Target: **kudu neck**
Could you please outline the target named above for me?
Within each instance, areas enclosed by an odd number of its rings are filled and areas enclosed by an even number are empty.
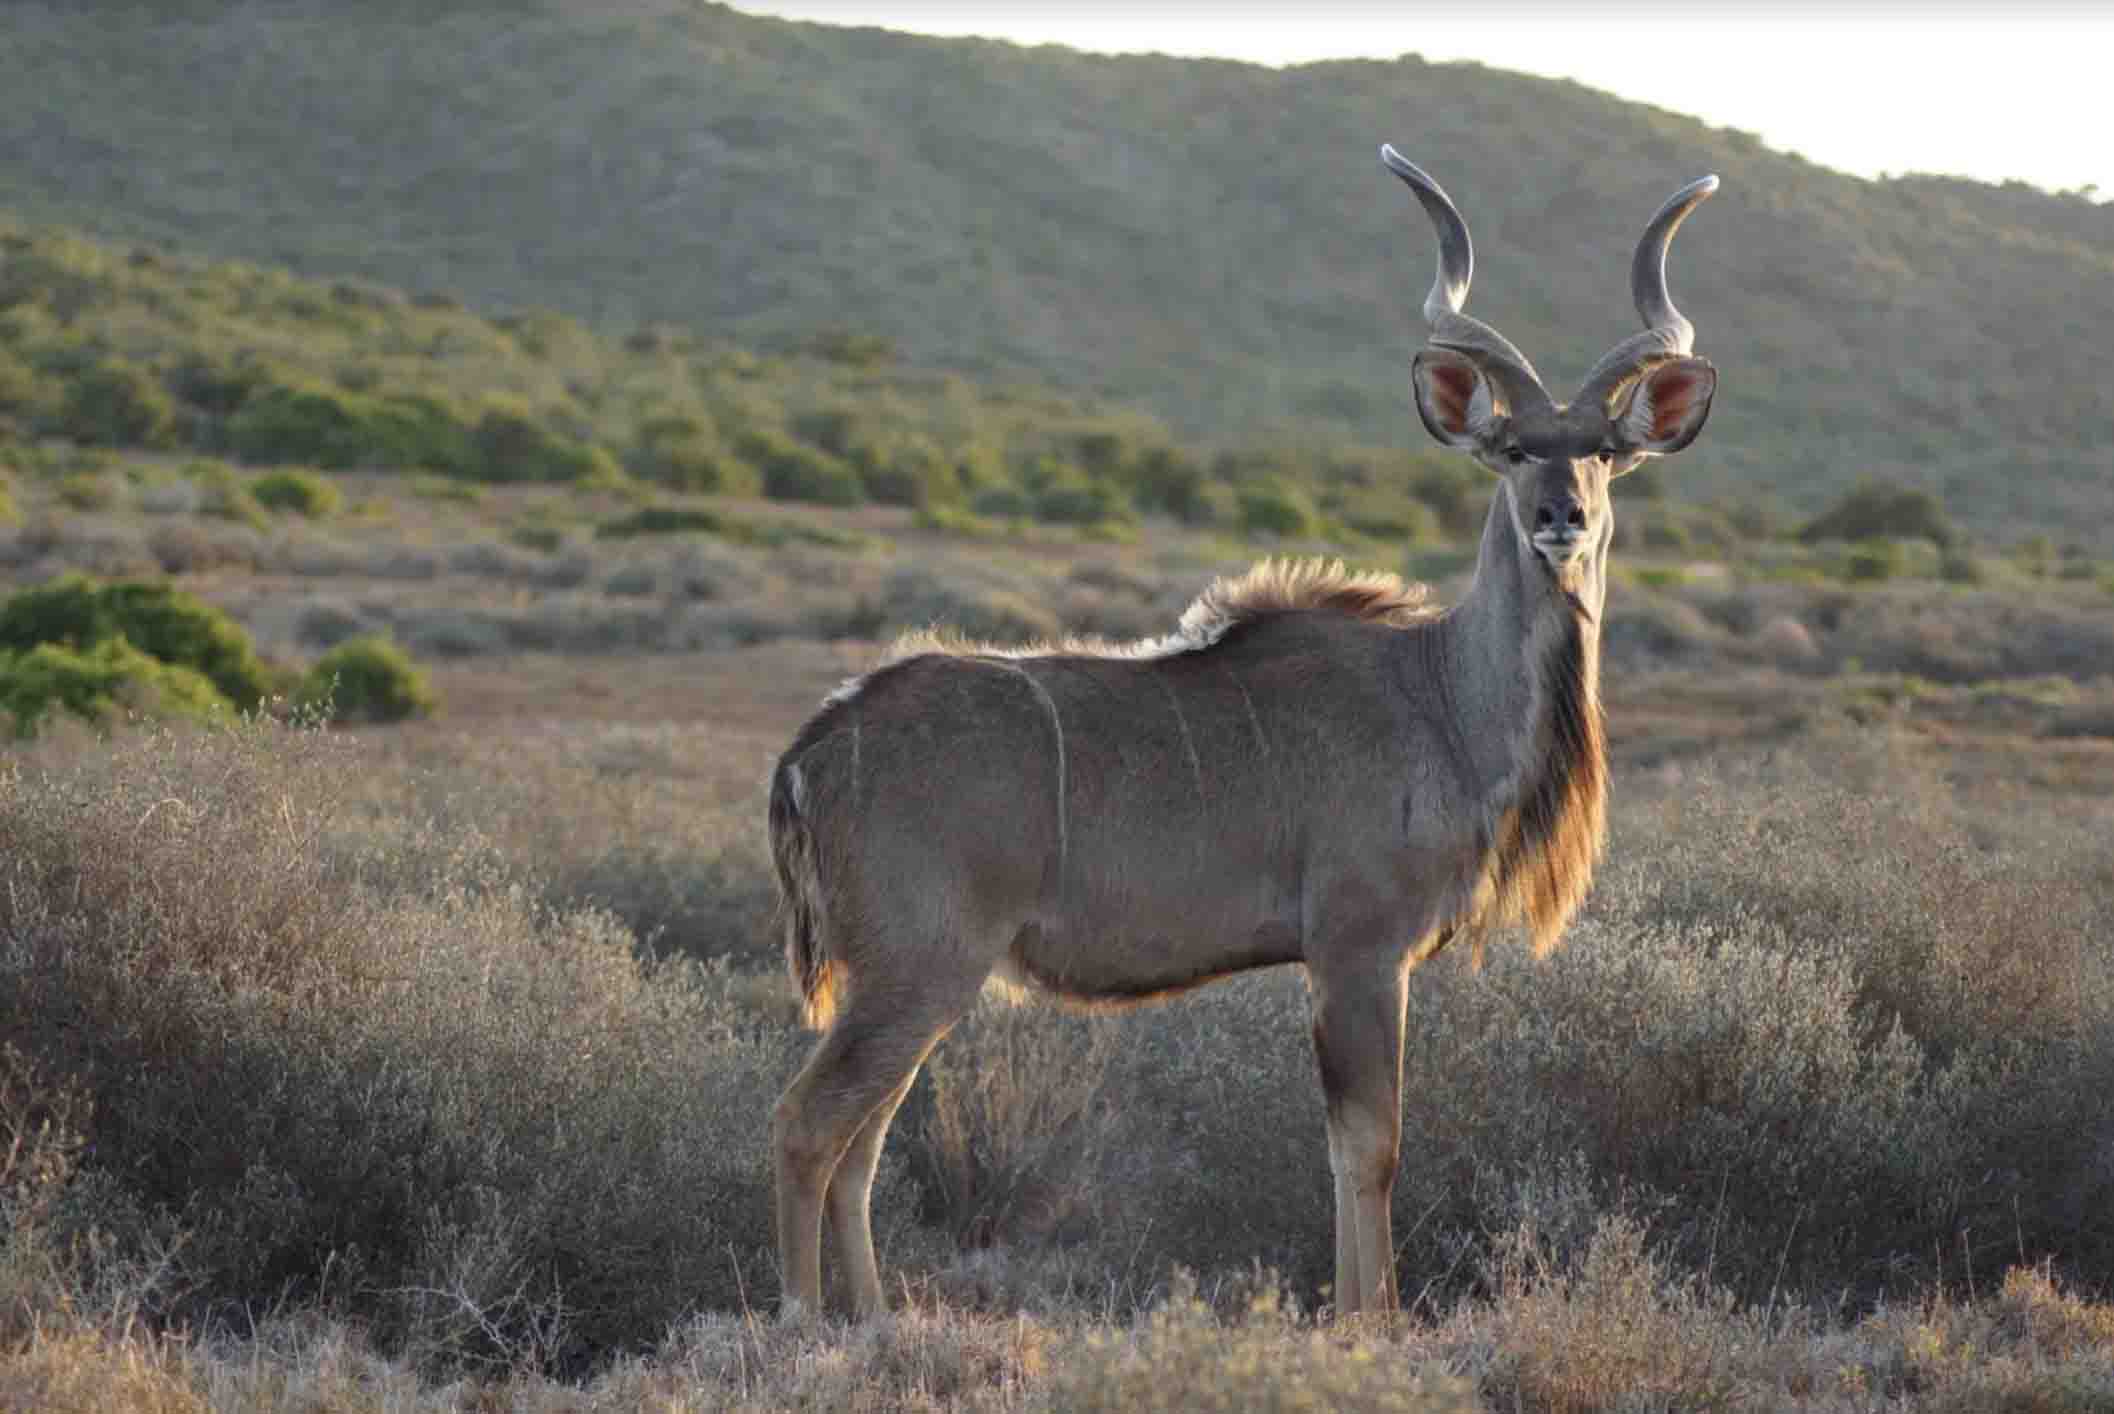
[[[1589,664],[1584,668],[1588,682],[1597,682],[1598,634],[1605,597],[1605,557],[1610,527],[1603,518],[1600,542],[1586,561],[1561,583],[1518,531],[1508,484],[1500,482],[1486,518],[1471,586],[1441,623],[1453,701],[1464,739],[1477,758],[1478,774],[1494,779],[1508,776],[1515,766],[1517,743],[1540,735],[1534,716],[1549,698],[1538,689],[1552,652],[1573,632]]]
[[[1526,633],[1546,619],[1555,624],[1576,618],[1596,645],[1606,592],[1606,558],[1612,531],[1612,514],[1603,514],[1592,553],[1559,577],[1521,533],[1509,483],[1500,481],[1486,517],[1471,584],[1459,607],[1462,614],[1493,619],[1492,627],[1507,623]],[[1502,650],[1510,645],[1500,637],[1488,640]]]

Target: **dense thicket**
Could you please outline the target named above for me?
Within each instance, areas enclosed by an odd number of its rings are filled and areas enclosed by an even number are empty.
[[[433,472],[452,482],[527,483],[610,489],[638,479],[681,493],[756,496],[837,507],[866,503],[910,507],[965,533],[992,534],[1021,519],[1120,536],[1147,512],[1267,538],[1382,538],[1398,546],[1471,529],[1485,473],[1432,447],[1403,452],[1313,440],[1227,451],[1182,438],[1151,416],[1057,391],[903,367],[888,350],[848,336],[772,357],[664,328],[612,339],[547,310],[489,316],[444,299],[136,246],[126,249],[58,230],[20,230],[0,221],[0,467],[59,479],[60,498],[73,511],[118,510],[128,499],[106,472],[129,457],[128,478],[157,487],[148,499],[255,521],[268,509],[320,519],[342,510],[342,496],[311,467]],[[741,538],[740,519],[692,511],[690,528]],[[176,491],[166,453],[203,452],[180,468],[192,490]],[[242,482],[224,459],[280,469]],[[650,515],[613,533],[675,529]]]

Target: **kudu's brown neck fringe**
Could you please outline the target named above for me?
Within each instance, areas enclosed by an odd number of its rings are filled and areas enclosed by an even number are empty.
[[[1488,893],[1479,891],[1476,925],[1524,924],[1529,930],[1537,956],[1553,950],[1590,887],[1605,837],[1607,775],[1602,711],[1598,693],[1598,649],[1584,620],[1565,613],[1559,637],[1538,666],[1537,716],[1515,798],[1498,823],[1488,874]],[[1474,928],[1479,955],[1482,928]]]

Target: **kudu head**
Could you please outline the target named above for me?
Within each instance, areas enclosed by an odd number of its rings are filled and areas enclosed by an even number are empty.
[[[1649,457],[1679,451],[1697,437],[1708,415],[1717,378],[1710,362],[1690,354],[1693,329],[1669,297],[1663,263],[1676,228],[1719,184],[1714,175],[1689,183],[1663,205],[1641,236],[1631,262],[1632,294],[1645,328],[1610,349],[1593,367],[1570,405],[1553,403],[1528,359],[1496,329],[1462,312],[1473,274],[1473,249],[1466,223],[1444,191],[1419,168],[1384,143],[1382,162],[1411,188],[1436,228],[1439,244],[1437,276],[1422,308],[1433,332],[1413,364],[1413,382],[1418,411],[1430,433],[1444,445],[1468,452],[1507,483],[1512,521],[1520,546],[1568,590],[1589,561],[1603,554],[1612,528],[1608,484]]]

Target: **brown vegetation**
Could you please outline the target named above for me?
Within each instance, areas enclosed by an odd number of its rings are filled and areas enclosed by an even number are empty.
[[[1837,1408],[2095,1398],[2114,1342],[2090,1284],[2114,1248],[2105,1117],[2111,1011],[2101,805],[1949,787],[1903,748],[1829,731],[1773,763],[1624,773],[1616,783],[1615,859],[1570,948],[1546,964],[1501,947],[1480,976],[1440,964],[1414,993],[1399,1226],[1412,1323],[1358,1338],[1320,1336],[1292,1312],[1319,1298],[1329,1203],[1297,980],[1269,976],[1128,1020],[980,1013],[949,1044],[882,1173],[888,1261],[906,1269],[912,1312],[857,1336],[753,1325],[770,1294],[762,1111],[799,1052],[789,995],[770,967],[758,808],[769,732],[589,724],[484,741],[441,727],[340,739],[278,728],[128,736],[107,747],[63,733],[13,762],[0,789],[11,1133],[27,1135],[6,1189],[4,1389],[55,1407],[359,1407],[389,1396],[449,1409],[492,1397],[531,1407],[673,1398],[744,1407],[1151,1407],[1149,1371],[1181,1368],[1205,1407],[1319,1396],[1350,1408],[1450,1406],[1453,1375],[1495,1407],[1603,1408],[1639,1393]],[[667,889],[717,908],[720,969],[641,961],[629,933],[579,906],[595,896],[647,914]],[[1298,1301],[1246,1316],[1246,1276],[1256,1258],[1279,1263]],[[593,863],[613,849],[652,859],[665,884]],[[1207,1273],[1201,1309],[1168,1286],[1178,1265]]]
[[[1498,945],[1480,975],[1442,958],[1414,988],[1396,1227],[1409,1318],[1396,1328],[1317,1334],[1330,1199],[1299,979],[1265,975],[1135,1018],[979,1011],[944,1046],[880,1169],[879,1238],[904,1314],[864,1330],[761,1325],[772,1301],[764,1112],[803,1046],[771,949],[763,782],[789,729],[893,630],[949,619],[1006,635],[1159,633],[1239,548],[1192,536],[987,548],[889,510],[813,514],[857,546],[567,538],[554,555],[501,543],[493,526],[616,514],[602,493],[405,501],[381,481],[348,476],[339,520],[256,530],[185,512],[32,519],[0,543],[17,576],[137,553],[149,524],[241,539],[244,558],[182,579],[283,660],[376,628],[466,648],[433,664],[443,716],[351,732],[58,729],[0,766],[0,1148],[0,1404],[90,1408],[478,1407],[1151,1408],[1181,1370],[1186,1404],[1589,1409],[1635,1400],[1823,1408],[2093,1407],[2114,1357],[2104,1301],[2114,1193],[2104,1106],[2114,1034],[2105,839],[2114,684],[2092,675],[2105,618],[2088,583],[1846,589],[1697,564],[1613,587],[1608,616],[1612,861],[1567,950],[1547,963]]]

